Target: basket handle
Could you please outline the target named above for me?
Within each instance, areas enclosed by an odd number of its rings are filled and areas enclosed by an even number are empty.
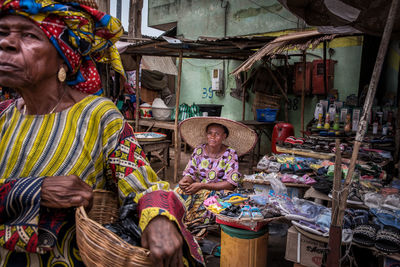
[[[84,206],[79,206],[78,208],[84,218],[88,218],[88,216],[85,210]]]

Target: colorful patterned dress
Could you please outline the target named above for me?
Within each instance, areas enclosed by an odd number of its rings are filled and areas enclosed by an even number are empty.
[[[237,152],[229,146],[219,158],[212,158],[208,156],[205,150],[205,144],[202,144],[194,149],[194,151],[183,173],[183,177],[188,176],[192,178],[195,182],[212,183],[227,181],[236,187],[237,186],[241,176],[238,170],[239,166]],[[206,210],[203,204],[204,200],[213,195],[216,191],[202,190],[193,195],[185,195],[179,187],[175,191],[180,194],[185,201],[185,205],[187,209],[187,213],[184,220],[187,225],[189,225],[193,222],[206,223],[214,219],[211,213]]]
[[[108,99],[96,96],[89,96],[67,109],[57,113],[42,115],[24,115],[17,110],[15,102],[11,101],[0,103],[0,266],[84,266],[79,255],[75,237],[75,228],[74,209],[51,209],[40,206],[42,181],[46,176],[77,175],[94,189],[105,189],[117,191],[121,202],[130,192],[135,192],[139,207],[140,220],[139,225],[143,231],[154,216],[162,215],[177,223],[188,246],[189,264],[204,263],[199,247],[190,234],[183,226],[184,206],[176,194],[168,190],[170,185],[166,182],[159,181],[155,172],[151,169],[143,151],[134,137],[132,128],[127,124],[113,103]]]

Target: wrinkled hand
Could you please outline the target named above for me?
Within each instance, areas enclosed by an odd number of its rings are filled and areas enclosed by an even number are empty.
[[[194,194],[198,192],[199,190],[203,189],[204,183],[195,182],[195,183],[190,184],[186,189],[184,192],[187,194]]]
[[[83,206],[86,207],[90,207],[92,203],[93,195],[92,188],[87,184],[81,180],[78,176],[74,175],[70,175],[66,176],[52,176],[46,177],[43,181],[42,185],[41,200],[41,205],[46,207],[53,208],[66,208]]]
[[[192,184],[193,183],[194,183],[193,179],[191,177],[187,176],[186,176],[179,181],[179,186],[182,190],[183,191],[185,192],[188,186]]]
[[[182,254],[183,239],[177,227],[174,222],[170,221],[167,217],[162,216],[158,216],[152,219],[142,234],[141,241],[141,246],[150,250],[150,256],[155,266],[167,267],[169,266],[174,267],[176,266],[183,267],[183,252]]]

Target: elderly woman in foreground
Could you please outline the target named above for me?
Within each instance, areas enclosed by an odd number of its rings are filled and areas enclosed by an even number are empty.
[[[176,266],[204,264],[202,256],[192,236],[185,229],[182,222],[184,207],[176,195],[168,190],[169,184],[159,181],[134,137],[132,128],[127,124],[113,103],[105,98],[93,95],[99,92],[101,85],[95,62],[110,62],[115,70],[124,74],[118,52],[113,44],[117,41],[123,30],[118,20],[95,9],[76,3],[67,3],[50,0],[0,0],[0,85],[15,89],[23,97],[15,101],[8,101],[0,104],[0,266],[83,266],[76,243],[75,232],[74,207],[91,205],[93,189],[105,189],[117,191],[121,201],[132,192],[136,193],[140,215],[139,224],[142,231],[142,246],[150,249],[150,254],[156,266]],[[183,248],[189,248],[190,252],[183,257]]]

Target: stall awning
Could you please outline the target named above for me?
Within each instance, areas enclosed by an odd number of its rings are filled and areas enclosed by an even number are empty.
[[[184,58],[217,59],[226,59],[245,60],[251,56],[254,52],[269,42],[274,39],[274,37],[266,36],[239,36],[218,38],[210,37],[201,37],[197,40],[190,40],[182,38],[162,36],[162,37],[155,39],[149,39],[138,43],[120,44],[119,49],[125,54],[147,56],[178,57],[181,52]]]
[[[293,33],[281,36],[270,42],[263,47],[259,50],[253,55],[234,70],[231,74],[238,75],[240,74],[240,72],[246,71],[252,67],[254,63],[261,59],[265,57],[270,57],[281,53],[286,50],[296,48],[300,50],[305,50],[311,46],[312,49],[319,45],[321,42],[331,40],[337,36],[336,34],[323,34],[316,30],[310,31],[305,31]]]

